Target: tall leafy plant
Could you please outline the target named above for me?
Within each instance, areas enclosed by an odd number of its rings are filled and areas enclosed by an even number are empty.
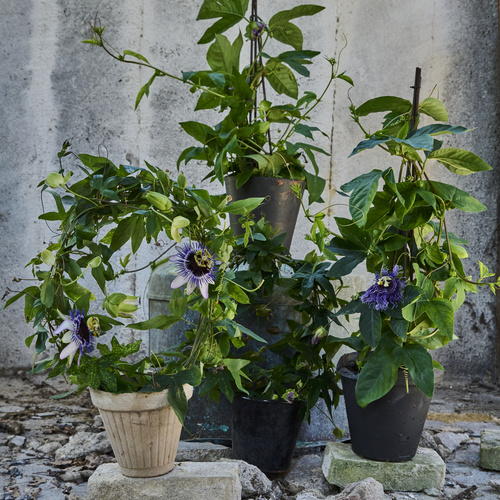
[[[277,12],[266,22],[258,16],[256,0],[249,7],[249,0],[204,0],[198,15],[197,20],[217,20],[205,31],[198,44],[210,44],[206,54],[207,68],[184,72],[179,76],[161,69],[141,54],[132,50],[117,51],[103,38],[104,26],[92,25],[92,38],[84,42],[100,46],[115,59],[150,69],[153,74],[137,95],[136,108],[149,91],[156,79],[166,77],[188,84],[193,92],[200,92],[194,110],[213,110],[217,112],[217,123],[212,125],[193,120],[182,122],[181,127],[199,144],[188,147],[179,156],[178,165],[195,160],[203,162],[209,169],[208,177],[224,183],[224,175],[233,174],[237,176],[237,188],[254,176],[264,176],[305,180],[311,203],[320,200],[326,182],[320,177],[316,154],[329,155],[327,151],[310,143],[316,133],[324,133],[309,123],[313,111],[322,100],[334,79],[341,79],[352,85],[351,79],[340,70],[336,59],[326,58],[332,70],[320,96],[309,90],[300,93],[298,77],[310,78],[309,67],[320,52],[303,48],[303,31],[294,23],[295,19],[320,13],[325,7],[306,4]],[[246,40],[251,46],[251,60],[243,60],[242,53]],[[234,39],[230,40],[224,33],[235,25],[241,27]],[[272,55],[267,51],[283,45],[289,48]]]
[[[363,407],[387,393],[395,384],[399,367],[407,370],[421,391],[432,397],[434,386],[434,367],[442,368],[428,352],[443,347],[457,337],[454,332],[454,316],[465,300],[466,292],[477,292],[477,286],[487,286],[494,292],[500,283],[484,280],[494,275],[479,261],[479,277],[475,280],[465,273],[463,261],[468,255],[466,250],[467,240],[449,230],[446,216],[453,210],[479,214],[487,208],[468,193],[451,184],[431,179],[442,167],[456,175],[471,175],[492,169],[485,161],[470,151],[444,146],[443,136],[467,133],[468,128],[447,124],[448,115],[441,101],[432,96],[416,104],[405,99],[392,96],[383,96],[372,99],[357,107],[351,106],[352,117],[366,136],[354,149],[351,156],[377,148],[386,152],[399,165],[382,170],[376,169],[358,176],[340,187],[349,198],[350,218],[335,218],[339,229],[327,248],[339,257],[330,270],[332,276],[347,276],[363,261],[368,271],[374,274],[373,284],[365,291],[359,293],[336,314],[359,314],[359,330],[344,342],[359,352],[358,360],[359,376],[356,387],[357,402]],[[378,113],[385,113],[380,130],[368,132],[362,124],[363,117]],[[419,127],[420,118],[425,115],[431,123]]]

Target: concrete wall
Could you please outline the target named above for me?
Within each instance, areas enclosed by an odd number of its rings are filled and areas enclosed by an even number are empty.
[[[177,72],[204,67],[205,47],[195,45],[207,24],[194,22],[201,0],[143,0],[51,0],[4,0],[0,5],[2,63],[0,105],[2,124],[0,128],[1,167],[0,224],[2,233],[0,286],[14,290],[21,288],[11,277],[30,277],[23,265],[52,238],[50,228],[36,219],[41,207],[36,184],[57,167],[56,153],[65,139],[71,139],[75,153],[106,154],[114,162],[138,165],[144,160],[175,172],[176,156],[192,142],[181,130],[177,122],[192,118],[195,99],[186,87],[171,81],[159,81],[137,112],[132,111],[136,93],[149,76],[147,71],[115,63],[98,48],[79,43],[90,35],[88,25],[97,12],[111,43],[118,48],[137,50],[162,67]],[[345,34],[349,42],[342,58],[342,66],[356,83],[349,95],[357,106],[369,98],[385,94],[410,98],[416,65],[422,68],[423,79],[422,98],[428,95],[436,84],[453,123],[478,128],[453,144],[473,150],[498,169],[498,114],[499,104],[497,2],[493,0],[383,0],[316,0],[328,9],[318,17],[302,20],[306,47],[322,51],[327,56],[338,56]],[[333,87],[312,121],[331,136],[318,144],[332,152],[332,160],[322,160],[323,175],[329,180],[326,199],[331,217],[345,213],[342,200],[335,190],[355,174],[388,166],[386,158],[366,152],[347,160],[349,153],[362,136],[349,117],[346,83],[340,82]],[[442,350],[438,357],[451,373],[483,375],[495,369],[496,301],[488,291],[483,290],[469,299],[455,322],[460,340]],[[493,270],[497,269],[499,173],[495,171],[458,179],[459,186],[470,191],[490,208],[486,214],[459,215],[452,220],[453,230],[470,238],[470,256],[480,259]],[[30,328],[24,324],[21,305],[0,312],[0,366],[28,365],[33,354],[23,345]],[[328,63],[318,60],[310,80],[301,83],[319,93],[328,73]],[[129,292],[145,297],[148,274],[143,272],[128,278]],[[292,252],[301,257],[309,248],[303,239],[308,224],[299,220]],[[262,17],[271,5],[274,11],[302,3],[296,0],[261,1]],[[193,164],[183,170],[192,183],[198,183],[205,173],[202,166]],[[162,250],[151,245],[136,260],[138,265],[149,260]],[[352,282],[364,287],[365,277],[361,270]],[[214,123],[209,114],[197,114],[198,119]],[[432,177],[449,179],[437,168]],[[210,189],[219,193],[220,186],[212,185]]]

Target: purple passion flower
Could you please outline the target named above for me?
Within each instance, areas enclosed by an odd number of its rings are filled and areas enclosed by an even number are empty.
[[[401,266],[396,265],[390,273],[386,268],[382,268],[381,273],[375,272],[375,282],[361,297],[362,302],[377,310],[384,311],[390,307],[395,308],[403,300],[403,290],[406,284],[405,279],[396,277],[401,269]]]
[[[84,319],[84,310],[75,310],[69,312],[69,317],[66,317],[59,327],[54,332],[54,336],[66,331],[62,338],[62,342],[68,344],[60,354],[60,360],[69,357],[69,363],[71,364],[75,355],[79,350],[78,365],[84,352],[90,353],[96,348],[96,339],[100,332],[100,328],[98,319],[94,317],[90,317],[86,322]]]
[[[194,241],[189,244],[185,244],[180,248],[177,249],[178,254],[170,260],[176,263],[177,277],[171,282],[171,288],[178,288],[186,283],[186,289],[188,296],[198,287],[202,296],[207,300],[209,291],[209,284],[214,284],[217,267],[214,261],[214,257],[208,249],[203,244]]]

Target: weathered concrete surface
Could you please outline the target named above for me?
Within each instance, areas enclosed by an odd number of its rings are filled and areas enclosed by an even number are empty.
[[[156,500],[160,498],[167,500],[190,500],[197,499],[226,500],[241,500],[241,485],[239,481],[238,468],[237,464],[229,462],[209,463],[184,462],[176,464],[172,472],[153,478],[129,478],[122,475],[117,464],[109,464],[101,465],[91,477],[88,482],[88,500],[115,500],[119,498],[127,498],[131,500]]]
[[[27,376],[21,372],[0,372],[0,491],[0,499],[35,498],[39,500],[82,500],[87,498],[87,480],[101,464],[115,463],[114,457],[99,445],[98,440],[86,439],[86,455],[78,458],[55,459],[56,451],[69,443],[70,437],[83,433],[98,435],[103,432],[102,420],[93,406],[87,392],[60,400],[49,399],[49,396],[69,390],[61,381],[54,380],[44,381],[42,376]],[[432,403],[421,446],[434,449],[445,460],[447,469],[444,487],[439,490],[434,488],[419,492],[406,493],[386,490],[384,500],[450,500],[460,495],[464,499],[468,490],[477,498],[496,499],[500,493],[498,489],[498,472],[481,469],[479,465],[481,432],[487,429],[500,430],[500,420],[497,409],[500,403],[500,390],[468,382],[454,383],[440,384]],[[270,492],[268,480],[251,465],[237,460],[243,494],[252,500],[332,500],[342,489],[327,482],[322,471],[323,449],[318,445],[315,449],[297,449],[288,474],[273,480]],[[220,460],[221,448],[213,445],[212,454],[205,444],[199,446],[199,455],[191,448],[191,460]]]
[[[481,432],[480,457],[479,465],[485,469],[500,471],[500,430],[494,430],[488,429]]]
[[[343,487],[350,483],[354,483],[370,477],[381,483],[385,490],[410,491],[419,491],[431,488],[441,489],[444,483],[446,468],[445,463],[434,450],[427,448],[419,448],[414,458],[408,462],[381,462],[362,458],[355,454],[349,444],[334,442],[328,442],[325,448],[323,464],[323,472],[329,483]]]

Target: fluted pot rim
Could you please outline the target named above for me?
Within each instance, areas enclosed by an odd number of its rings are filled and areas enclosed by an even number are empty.
[[[109,411],[135,411],[154,410],[170,406],[168,399],[168,388],[158,392],[144,392],[112,393],[89,387],[89,390],[92,402],[98,409]],[[190,399],[193,393],[193,386],[184,383],[183,387],[187,399]]]

